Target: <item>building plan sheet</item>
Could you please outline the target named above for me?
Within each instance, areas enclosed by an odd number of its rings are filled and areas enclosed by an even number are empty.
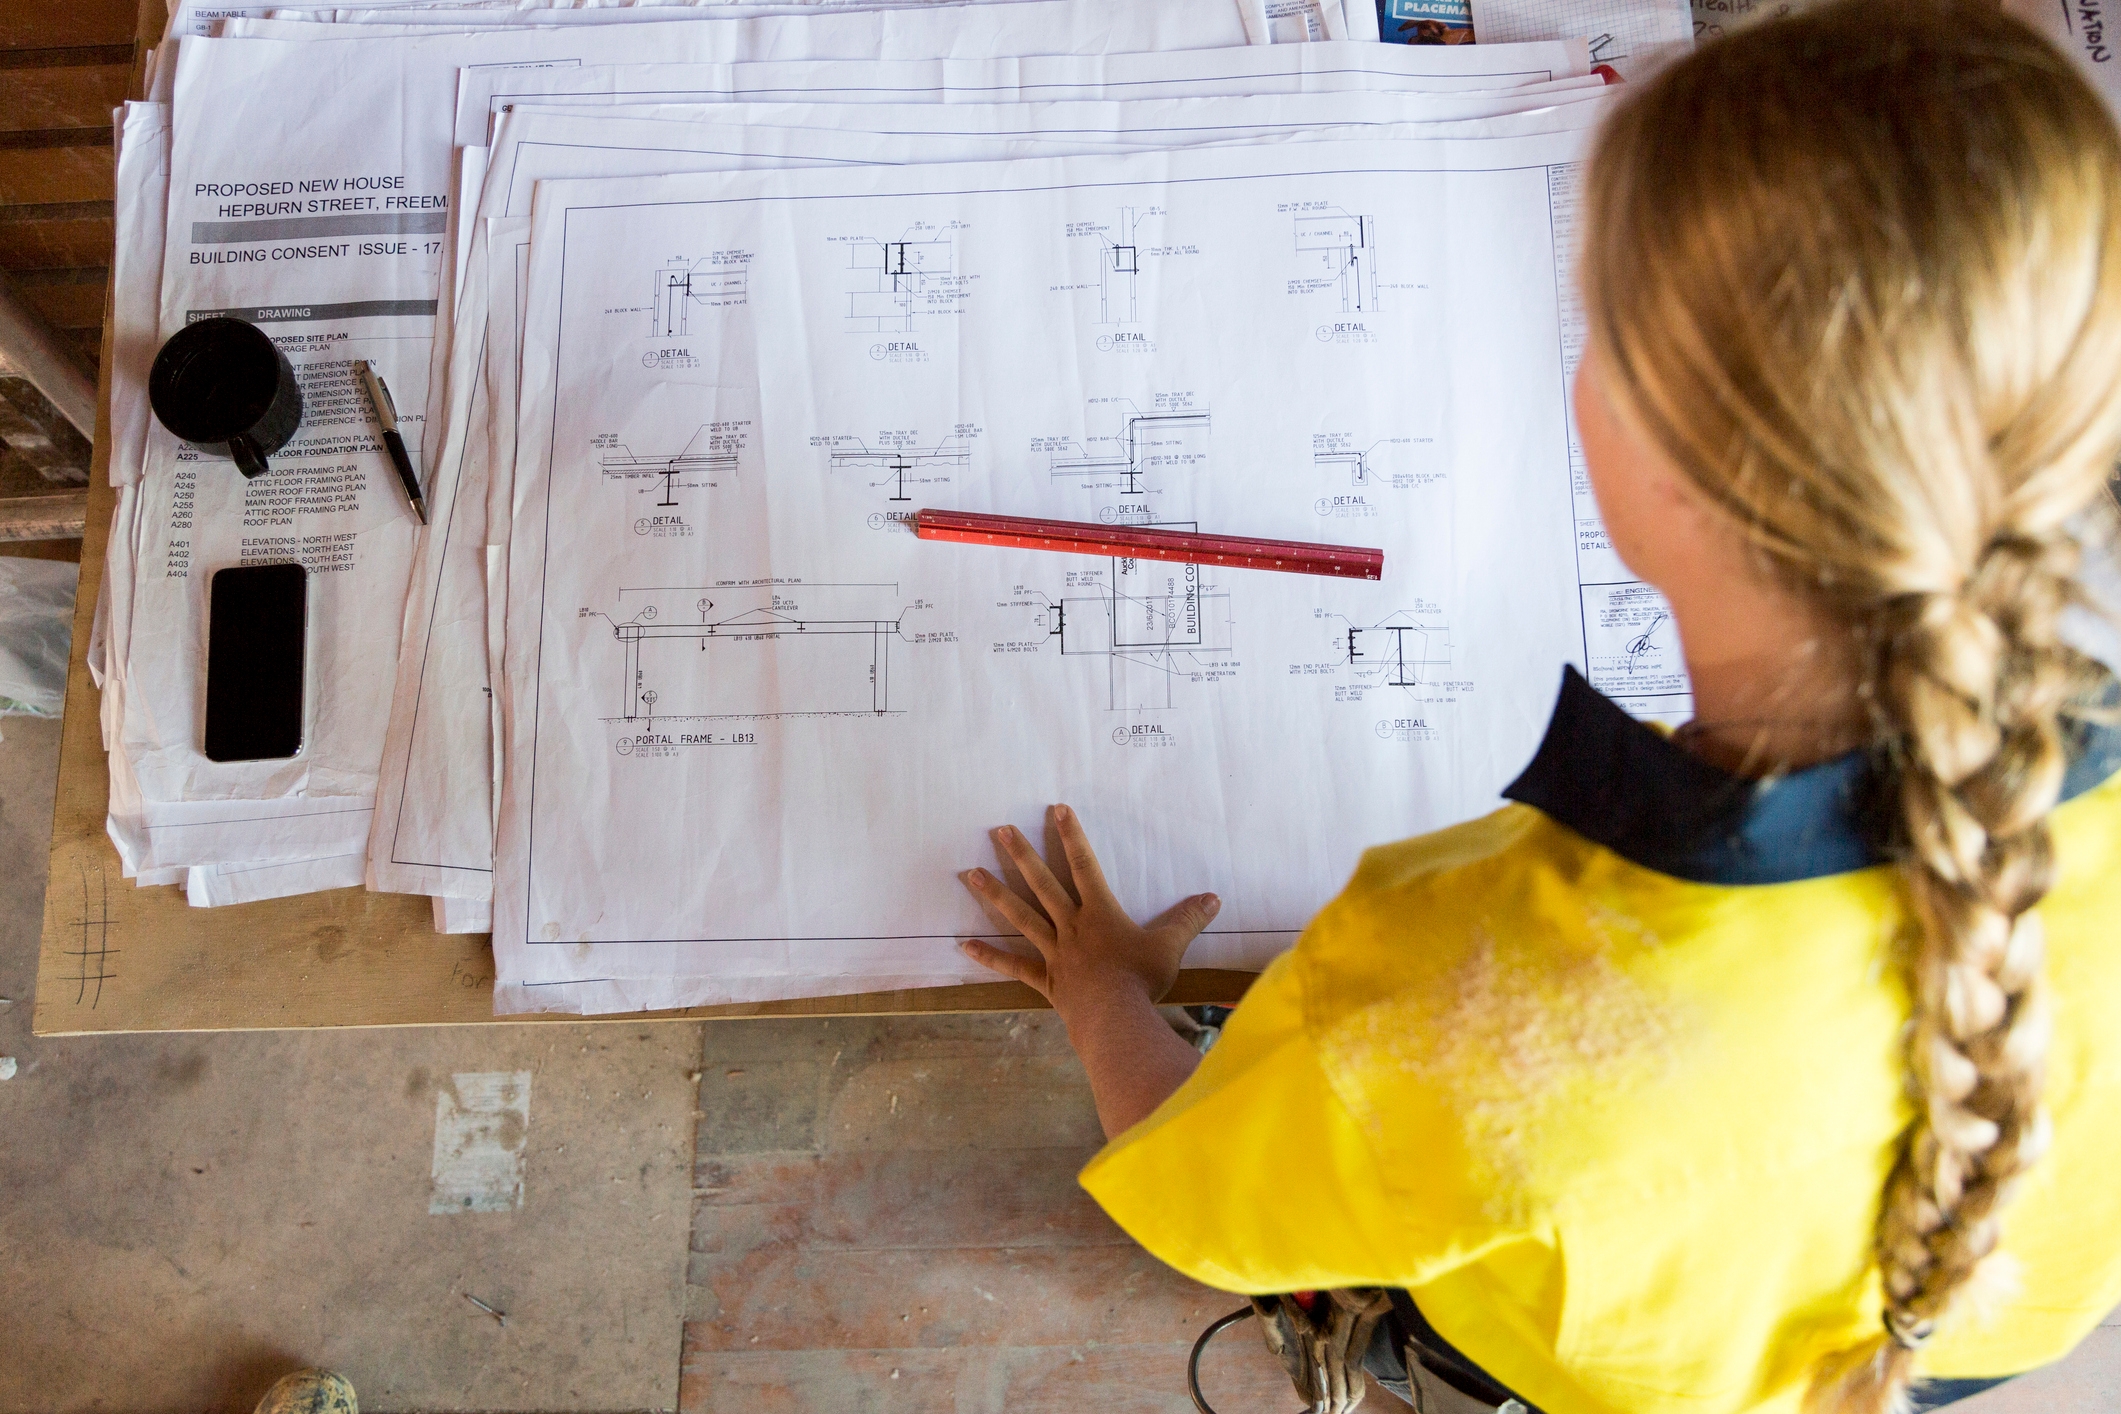
[[[963,149],[964,139],[999,134],[1070,136],[1074,151],[1113,139],[1148,147],[1299,129],[1334,121],[1385,122],[1424,112],[1503,112],[1511,103],[1500,94],[1359,92],[1282,97],[1053,104],[711,104],[697,121],[595,121],[593,116],[510,107],[476,213],[457,230],[476,229],[487,214],[525,214],[538,177],[710,170],[747,165],[924,161],[997,154]],[[378,806],[369,843],[369,886],[484,900],[492,877],[492,654],[486,556],[488,421],[479,408],[489,381],[476,371],[489,330],[484,315],[485,276],[472,276],[457,321],[448,380],[456,393],[438,445],[431,499],[437,518],[413,578]],[[1541,98],[1583,98],[1602,89],[1596,81],[1554,81]],[[806,137],[777,125],[799,121],[839,129]],[[877,127],[913,129],[894,139],[876,133]],[[1550,59],[1566,66],[1565,47],[1550,47]],[[510,515],[505,506],[489,522],[502,529]]]
[[[578,1005],[666,1006],[977,976],[952,944],[987,928],[954,876],[989,855],[985,830],[1068,800],[1088,821],[1120,898],[1142,913],[1207,887],[1225,904],[1188,963],[1254,968],[1283,949],[1365,846],[1482,813],[1531,752],[1565,662],[1626,695],[1677,664],[1666,629],[1615,604],[1625,574],[1597,540],[1569,429],[1566,382],[1582,335],[1568,290],[1580,131],[1509,139],[1298,142],[967,165],[872,166],[540,184],[531,223],[502,680],[503,784],[493,927],[505,1006]],[[1386,577],[1373,584],[918,542],[907,522],[924,505],[1383,547]]]
[[[1336,118],[1376,125],[1426,110],[1424,99],[1474,113],[1503,102],[1450,95],[1352,94],[1272,99],[1211,99],[1021,105],[711,105],[714,122],[653,121],[516,108],[506,116],[481,211],[527,215],[532,188],[540,177],[807,164],[926,160],[1006,155],[988,140],[1006,136],[1078,139],[1067,151],[1119,141],[1146,148],[1227,139],[1241,133],[1303,135]],[[370,886],[484,898],[490,889],[492,846],[486,774],[491,760],[482,525],[489,449],[481,376],[460,373],[431,495],[438,520],[414,577],[368,873]],[[483,270],[470,276],[457,327],[454,361],[476,367],[486,335]],[[830,123],[841,131],[823,132],[777,127],[790,122]],[[1492,120],[1513,125],[1541,121],[1536,114]],[[1603,91],[1596,86],[1560,96],[1582,99]],[[893,136],[876,131],[895,127],[915,130]],[[1466,132],[1473,123],[1429,130]]]

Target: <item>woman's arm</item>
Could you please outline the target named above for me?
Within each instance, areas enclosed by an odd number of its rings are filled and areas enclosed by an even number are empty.
[[[1007,825],[991,831],[1000,855],[1021,876],[1037,905],[1032,905],[986,869],[973,868],[960,877],[996,923],[1020,931],[1036,948],[1036,956],[1024,956],[982,940],[967,940],[963,951],[984,966],[1035,988],[1052,1004],[1089,1076],[1106,1137],[1115,1137],[1144,1118],[1182,1085],[1198,1063],[1198,1055],[1155,1009],[1176,980],[1185,948],[1219,912],[1219,899],[1211,893],[1187,898],[1144,926],[1135,923],[1114,898],[1075,812],[1058,804],[1050,812],[1071,889],[1050,870],[1019,829]]]

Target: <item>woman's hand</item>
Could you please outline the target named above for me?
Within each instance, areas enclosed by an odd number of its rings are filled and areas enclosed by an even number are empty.
[[[1064,804],[1050,810],[1071,889],[1057,878],[1019,830],[1005,825],[992,832],[999,853],[1038,901],[1035,907],[986,869],[973,868],[960,877],[996,923],[1018,930],[1035,946],[1036,956],[1018,954],[983,940],[967,940],[962,949],[983,966],[1035,988],[1054,1006],[1087,1070],[1105,1133],[1113,1138],[1145,1117],[1182,1085],[1198,1063],[1198,1055],[1160,1016],[1155,1006],[1174,984],[1185,949],[1220,910],[1214,894],[1190,896],[1144,926],[1134,922],[1113,896],[1075,813]]]
[[[1060,841],[1065,882],[1051,871],[1020,830],[1006,825],[991,831],[1001,857],[1019,875],[1037,903],[1036,908],[989,871],[975,867],[961,877],[991,918],[1022,933],[1038,951],[1036,957],[1018,954],[982,940],[968,940],[963,949],[983,966],[1036,988],[1062,1015],[1120,992],[1138,993],[1153,1005],[1171,990],[1188,945],[1219,912],[1219,900],[1211,893],[1188,897],[1145,926],[1135,923],[1112,894],[1077,816],[1068,805],[1055,805],[1048,813]]]

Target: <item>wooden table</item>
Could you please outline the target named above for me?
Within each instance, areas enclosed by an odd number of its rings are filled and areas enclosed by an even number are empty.
[[[108,479],[110,341],[106,332],[101,360],[95,449],[69,670],[33,1027],[35,1035],[582,1020],[571,1015],[493,1016],[494,961],[487,936],[436,934],[427,898],[345,889],[243,905],[194,910],[178,886],[140,888],[126,878],[105,829],[109,780],[99,727],[99,698],[84,659],[116,495]],[[1035,992],[1019,983],[999,983],[623,1015],[608,1020],[1022,1010],[1045,1005]],[[1251,979],[1250,973],[1203,970],[1183,974],[1171,1001],[1233,1003]]]

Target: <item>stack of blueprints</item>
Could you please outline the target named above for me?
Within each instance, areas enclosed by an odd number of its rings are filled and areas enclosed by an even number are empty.
[[[1367,845],[1482,814],[1534,745],[1566,663],[1646,716],[1683,717],[1688,693],[1666,609],[1606,545],[1570,428],[1568,387],[1583,336],[1570,288],[1579,161],[1608,94],[1583,38],[1442,47],[1380,45],[1372,0],[1015,0],[877,8],[862,3],[213,9],[185,4],[155,62],[155,99],[121,115],[112,420],[118,501],[96,659],[112,773],[111,835],[141,883],[184,882],[199,905],[354,885],[432,896],[438,928],[493,932],[500,1009],[606,1012],[983,980],[953,943],[987,928],[954,874],[989,857],[984,831],[1066,799],[1088,819],[1120,896],[1144,912],[1209,887],[1226,903],[1188,965],[1257,968],[1286,946]],[[198,750],[205,588],[216,568],[294,559],[311,569],[309,715],[302,754],[282,762],[210,763]],[[144,374],[161,337],[209,312],[254,319],[288,352],[305,384],[304,427],[257,483],[181,446],[146,413]],[[920,542],[910,526],[922,506],[1383,547],[1378,584]],[[414,439],[433,524],[412,519],[349,368],[375,361]]]

